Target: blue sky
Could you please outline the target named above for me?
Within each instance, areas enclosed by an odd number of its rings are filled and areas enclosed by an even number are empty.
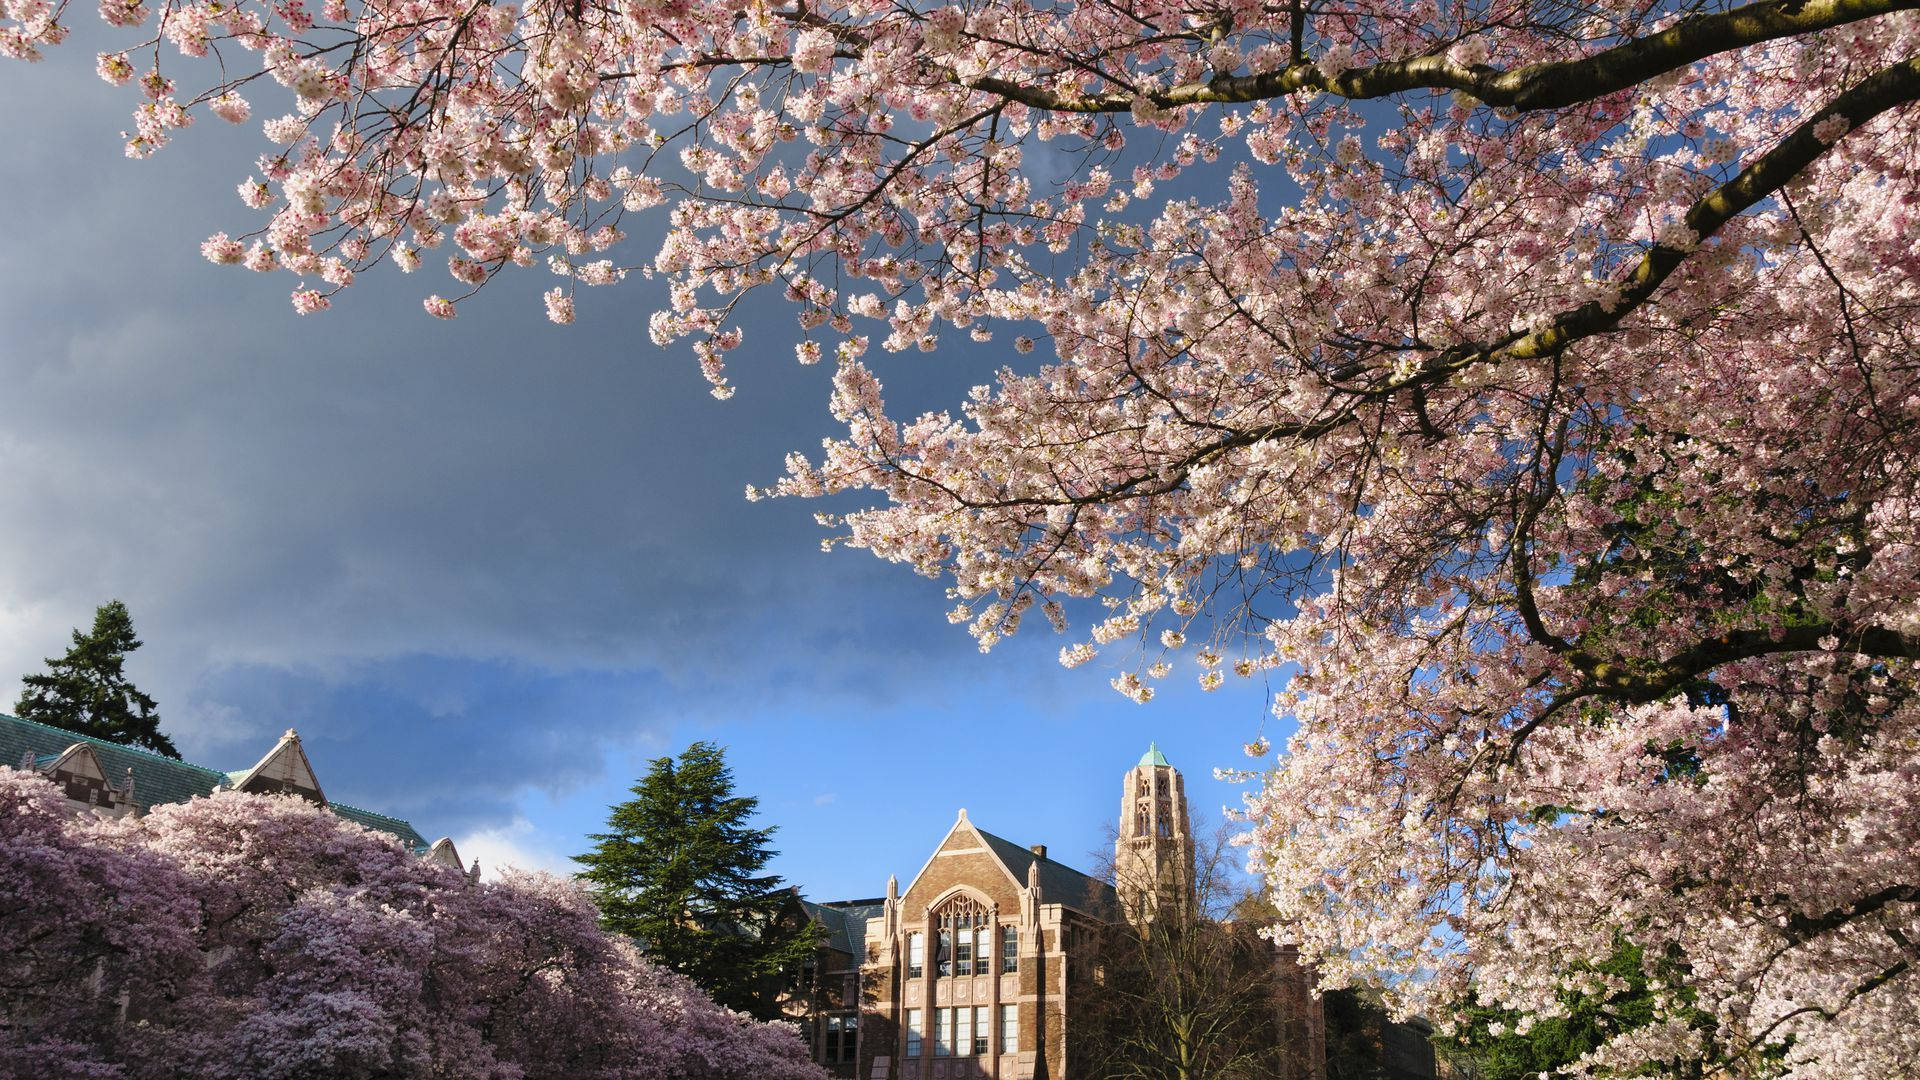
[[[1266,686],[1233,682],[1211,696],[1175,677],[1151,706],[1135,706],[1108,688],[1109,669],[1058,667],[1059,640],[1038,624],[986,657],[946,618],[942,585],[857,552],[820,553],[815,504],[743,501],[743,488],[775,479],[783,455],[829,435],[827,370],[793,363],[790,312],[772,301],[748,313],[749,344],[732,363],[737,398],[714,402],[687,351],[656,349],[645,334],[659,284],[641,281],[581,294],[579,325],[553,328],[541,315],[542,274],[508,275],[446,325],[424,316],[419,299],[453,285],[439,268],[368,274],[324,316],[296,317],[286,299],[294,279],[210,266],[196,250],[209,233],[250,229],[258,218],[230,194],[262,147],[256,124],[233,130],[206,117],[149,162],[125,160],[118,136],[135,96],[93,78],[91,27],[38,64],[0,63],[0,199],[9,225],[0,270],[0,703],[107,598],[126,600],[146,645],[129,666],[188,758],[233,769],[251,763],[285,727],[299,728],[330,796],[410,818],[428,835],[452,834],[469,855],[560,868],[650,759],[704,737],[727,745],[741,786],[781,828],[777,870],[818,898],[878,895],[889,873],[913,873],[963,805],[981,826],[1083,866],[1117,809],[1119,777],[1154,739],[1186,774],[1196,808],[1212,818],[1241,794],[1210,771],[1248,765],[1239,747],[1259,733],[1283,736],[1266,717]],[[877,359],[891,401],[948,406],[1007,357],[947,349]]]

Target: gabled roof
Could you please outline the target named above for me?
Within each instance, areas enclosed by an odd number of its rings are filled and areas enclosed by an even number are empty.
[[[1118,910],[1117,897],[1113,886],[1051,859],[1037,855],[1028,848],[982,830],[976,826],[975,831],[986,843],[989,850],[1019,882],[1027,881],[1030,867],[1037,865],[1043,903],[1058,903],[1092,915],[1110,919]]]
[[[325,806],[327,801],[302,746],[296,730],[288,729],[276,744],[252,768],[239,773],[228,773],[232,786],[237,790],[267,794],[286,792],[306,793],[311,792],[315,800]]]
[[[820,924],[827,931],[826,946],[849,954],[858,962],[865,961],[865,935],[867,920],[883,913],[885,904],[879,900],[834,902],[830,904],[820,904],[801,899],[800,904],[809,917]]]
[[[466,870],[465,866],[461,863],[457,848],[450,837],[443,837],[431,843],[426,856],[429,860],[456,870]]]
[[[78,742],[91,748],[111,783],[120,784],[130,768],[134,778],[134,805],[141,814],[155,805],[182,802],[233,785],[228,773],[167,757],[163,755],[0,713],[0,765],[17,766],[30,751],[41,768],[50,763]],[[428,845],[409,822],[371,811],[331,802],[329,808],[346,819],[395,837],[414,852],[426,852]],[[234,775],[246,776],[259,768],[251,769]],[[300,764],[306,766],[305,755],[301,751]],[[270,751],[261,766],[274,756]]]
[[[978,836],[984,836],[969,819],[965,808],[960,808],[953,824],[934,847],[927,859],[909,881],[901,896],[909,895],[921,879],[934,864],[955,833],[963,828]],[[1025,879],[1013,873],[1002,860],[1002,871],[1007,873],[1009,882],[1016,889],[1024,887]]]

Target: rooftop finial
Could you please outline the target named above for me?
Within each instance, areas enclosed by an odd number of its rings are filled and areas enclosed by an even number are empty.
[[[282,740],[290,740],[299,741],[299,736],[295,729],[290,727],[283,733]]]

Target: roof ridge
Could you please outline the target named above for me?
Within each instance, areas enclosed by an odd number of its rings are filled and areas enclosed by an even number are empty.
[[[0,712],[0,717],[21,724],[59,734],[92,745],[135,754],[172,766],[188,768],[224,778],[227,774],[223,771],[135,746],[119,743],[37,721]]]
[[[1032,851],[1030,846],[1023,845],[999,835],[986,832],[985,830],[978,830],[983,836],[1018,849],[1026,855],[1039,861],[1052,864],[1086,877],[1093,876],[1070,865],[1045,855],[1041,855]]]
[[[411,821],[361,807],[333,800],[327,800],[327,806],[341,808],[385,820],[413,827]]]

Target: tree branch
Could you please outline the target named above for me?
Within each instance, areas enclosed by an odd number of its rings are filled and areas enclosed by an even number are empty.
[[[1460,91],[1492,105],[1524,112],[1558,108],[1599,98],[1722,52],[1920,7],[1918,0],[1769,0],[1718,13],[1688,18],[1663,31],[1619,45],[1579,60],[1544,62],[1506,71],[1456,63],[1442,54],[1376,64],[1327,75],[1311,64],[1297,60],[1280,70],[1249,75],[1220,76],[1145,96],[1147,101],[1162,109],[1201,104],[1253,102],[1309,90],[1355,100],[1378,98],[1419,89]],[[987,75],[965,85],[1043,110],[1088,113],[1129,112],[1137,98],[1125,93],[1070,94]]]

